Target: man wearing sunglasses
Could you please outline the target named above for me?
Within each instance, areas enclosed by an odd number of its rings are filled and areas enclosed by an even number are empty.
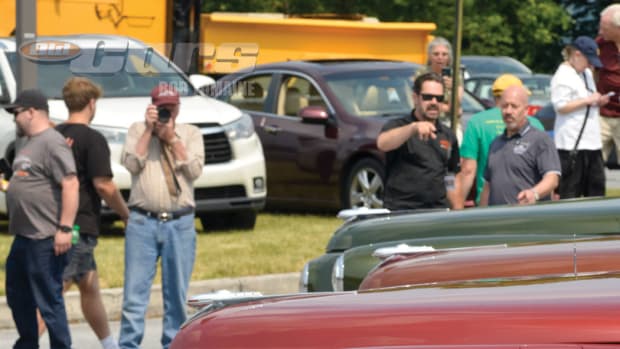
[[[15,236],[6,263],[6,297],[20,336],[13,348],[38,348],[38,333],[36,311],[38,307],[48,328],[51,348],[71,348],[71,341],[62,292],[62,274],[67,261],[67,252],[71,247],[71,229],[77,212],[79,184],[73,155],[63,136],[50,126],[47,99],[39,90],[27,90],[20,93],[14,104],[4,108],[14,115],[18,133],[29,137],[17,153],[13,165],[13,173],[7,193],[7,203],[10,214],[9,232]]]
[[[415,106],[411,114],[401,118],[391,120],[385,124],[377,140],[377,147],[386,153],[386,182],[384,200],[384,206],[391,210],[398,210],[432,208],[444,208],[461,209],[463,205],[454,177],[459,171],[459,149],[456,137],[450,129],[438,121],[444,96],[444,87],[442,77],[435,73],[425,73],[416,78],[413,88],[413,98]]]

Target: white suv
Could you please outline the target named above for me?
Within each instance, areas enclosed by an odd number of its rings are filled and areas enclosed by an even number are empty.
[[[70,77],[75,75],[88,77],[103,87],[104,94],[97,104],[96,115],[91,125],[107,138],[111,151],[114,181],[127,199],[131,183],[131,176],[120,163],[120,155],[128,128],[132,122],[143,120],[146,106],[150,103],[149,93],[159,82],[166,82],[175,86],[181,94],[181,104],[178,122],[194,124],[202,130],[205,149],[205,163],[202,176],[195,181],[196,213],[204,227],[234,227],[248,229],[253,228],[257,211],[264,207],[266,195],[266,176],[265,163],[261,143],[254,131],[252,118],[235,107],[203,95],[199,90],[201,84],[207,83],[205,76],[197,75],[187,77],[170,61],[139,41],[126,37],[106,35],[77,35],[73,36],[39,37],[36,43],[25,44],[20,51],[25,53],[30,60],[41,61],[37,66],[38,86],[49,98],[51,120],[58,124],[69,117],[61,95],[63,83]],[[0,39],[0,104],[7,104],[15,98],[16,45],[13,39]],[[12,160],[14,153],[15,132],[10,115],[0,110],[0,156]],[[6,214],[5,198],[0,193],[0,213]]]

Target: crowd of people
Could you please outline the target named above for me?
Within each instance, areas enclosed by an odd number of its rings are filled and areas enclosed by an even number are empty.
[[[196,126],[176,122],[180,107],[180,96],[175,88],[163,82],[151,91],[152,104],[147,107],[143,121],[131,124],[122,153],[122,163],[132,175],[130,196],[127,204],[113,181],[108,143],[102,134],[89,126],[96,114],[96,103],[102,94],[101,88],[86,78],[74,77],[66,82],[63,89],[63,98],[69,114],[67,121],[54,127],[50,122],[48,100],[40,90],[23,90],[6,110],[14,115],[18,135],[24,139],[18,150],[12,166],[13,174],[6,190],[9,215],[9,232],[15,236],[6,263],[6,281],[7,299],[19,336],[13,348],[37,348],[39,336],[47,330],[51,348],[71,349],[71,340],[62,292],[75,283],[79,288],[83,315],[105,349],[139,348],[144,334],[144,323],[150,292],[158,261],[161,260],[164,307],[162,346],[167,348],[186,317],[185,302],[194,262],[196,240],[193,181],[201,175],[204,161],[203,138]],[[101,295],[94,253],[99,233],[102,198],[125,224],[124,288],[120,337],[118,341],[111,335]]]
[[[452,92],[447,80],[440,74],[442,67],[448,67],[452,57],[449,41],[436,37],[429,45],[429,64],[415,79],[413,91],[414,109],[410,116],[387,122],[377,140],[377,147],[386,153],[386,177],[384,207],[394,210],[428,208],[463,208],[471,190],[475,187],[475,203],[480,206],[510,204],[533,204],[541,200],[599,196],[605,195],[605,177],[604,164],[614,144],[620,155],[620,62],[620,4],[613,4],[601,11],[599,35],[596,40],[585,36],[576,37],[562,51],[563,61],[558,67],[551,81],[551,102],[556,113],[553,139],[546,133],[538,120],[527,116],[529,91],[516,76],[508,74],[499,75],[492,87],[496,107],[471,116],[460,143],[453,142],[458,137],[440,121],[448,110],[447,98]]]
[[[201,175],[205,154],[199,128],[176,122],[180,107],[179,93],[171,86],[162,83],[153,89],[143,120],[130,126],[121,158],[122,163],[132,175],[130,198],[126,203],[112,179],[109,148],[103,135],[89,126],[96,113],[96,103],[103,91],[88,79],[75,77],[66,82],[62,92],[69,114],[68,121],[55,127],[50,123],[48,100],[39,90],[24,90],[6,110],[13,114],[19,135],[24,137],[12,166],[13,175],[6,189],[10,216],[9,231],[15,236],[6,263],[6,296],[19,336],[13,348],[37,348],[40,334],[47,330],[52,348],[71,348],[71,339],[62,293],[75,283],[80,291],[84,316],[105,349],[122,348],[139,348],[144,334],[144,319],[157,263],[161,259],[164,306],[162,346],[167,349],[186,316],[185,301],[195,257],[196,240],[193,182]],[[492,87],[496,107],[472,116],[461,140],[443,121],[451,110],[452,74],[444,72],[452,60],[451,43],[440,37],[430,42],[428,66],[416,76],[413,86],[414,108],[410,115],[387,122],[377,139],[377,147],[386,153],[385,207],[394,210],[440,208],[462,209],[468,194],[474,186],[477,205],[533,204],[540,200],[605,195],[604,160],[614,144],[620,155],[620,3],[608,7],[601,13],[599,37],[595,40],[583,36],[575,39],[562,51],[563,59],[551,81],[551,99],[556,115],[553,140],[544,131],[540,122],[527,116],[529,91],[516,76],[505,74],[498,77]],[[101,215],[101,199],[120,216],[126,227],[123,300],[120,337],[117,342],[111,334],[100,293],[94,250],[97,244]],[[71,241],[78,226],[80,238]]]

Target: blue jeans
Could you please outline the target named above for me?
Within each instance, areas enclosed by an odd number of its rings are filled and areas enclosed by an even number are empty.
[[[196,233],[194,222],[194,214],[189,214],[176,219],[165,222],[131,211],[126,230],[125,243],[125,255],[124,292],[119,343],[120,347],[126,349],[139,348],[144,334],[144,322],[153,279],[156,273],[157,262],[161,257],[162,273],[162,292],[164,309],[163,330],[161,341],[163,348],[167,349],[181,325],[186,319],[186,295],[195,259]]]
[[[69,349],[71,345],[71,340],[62,291],[63,286],[62,277],[63,270],[67,262],[67,253],[57,256],[54,252],[54,238],[37,240],[16,236],[12,244],[6,263],[6,292],[7,302],[11,310],[19,334],[19,338],[14,345],[14,349],[39,348],[38,325],[35,311],[38,307],[48,329],[51,349]]]

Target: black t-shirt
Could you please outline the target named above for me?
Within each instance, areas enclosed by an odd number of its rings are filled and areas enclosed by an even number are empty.
[[[93,183],[93,178],[98,177],[113,177],[110,160],[110,151],[106,140],[101,133],[83,124],[64,123],[55,127],[65,138],[69,138],[73,141],[71,148],[75,159],[80,188],[79,193],[79,205],[75,224],[79,225],[81,233],[97,236],[99,232],[101,204],[101,199],[96,190]]]
[[[458,143],[455,134],[448,128],[437,121],[436,126],[436,138],[423,141],[416,137],[412,137],[399,147],[386,153],[386,182],[384,200],[384,206],[391,210],[397,210],[427,208],[441,208],[448,207],[444,178],[448,172],[455,174],[460,171],[460,159]],[[384,125],[383,131],[403,126],[417,120],[412,111],[411,115],[401,118],[391,120]]]

